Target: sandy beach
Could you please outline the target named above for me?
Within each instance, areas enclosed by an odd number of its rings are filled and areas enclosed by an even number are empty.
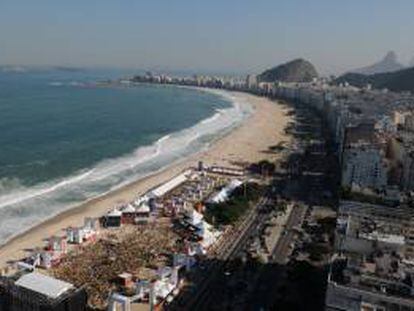
[[[267,152],[269,146],[275,145],[282,141],[288,140],[283,130],[290,119],[286,114],[286,108],[268,99],[247,94],[234,92],[232,95],[249,102],[254,108],[254,113],[238,127],[227,135],[213,143],[209,149],[195,154],[155,174],[135,182],[129,185],[105,195],[87,202],[75,208],[69,210],[35,227],[23,234],[13,239],[0,248],[0,267],[4,267],[8,262],[22,258],[26,255],[25,250],[44,246],[44,239],[53,235],[61,235],[68,226],[78,226],[82,224],[85,217],[99,217],[118,203],[130,201],[154,187],[166,181],[188,167],[196,165],[198,161],[202,160],[208,165],[233,165],[239,163],[253,162],[265,159],[276,159],[277,155]]]

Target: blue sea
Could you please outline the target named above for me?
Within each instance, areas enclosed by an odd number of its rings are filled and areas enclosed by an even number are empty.
[[[14,236],[67,209],[151,174],[183,158],[208,147],[211,142],[237,125],[251,113],[248,103],[237,102],[231,95],[221,92],[209,92],[193,89],[159,85],[113,86],[99,86],[95,82],[120,77],[122,72],[83,70],[78,71],[58,70],[38,70],[18,73],[0,71],[0,245]]]

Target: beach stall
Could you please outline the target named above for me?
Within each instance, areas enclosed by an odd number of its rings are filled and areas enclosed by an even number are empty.
[[[44,268],[49,268],[58,264],[62,258],[67,252],[67,236],[61,237],[54,236],[48,239],[48,244],[45,249],[45,251],[40,254],[41,262],[41,266],[46,267]]]
[[[68,243],[72,244],[76,243],[74,241],[74,228],[72,227],[68,227],[66,230],[66,235]]]
[[[84,223],[84,227],[70,227],[66,229],[67,242],[71,244],[81,244],[84,242],[95,241],[97,236],[99,232],[99,223],[96,218],[86,217]]]
[[[134,220],[134,223],[139,224],[147,224],[151,219],[151,215],[150,211],[151,211],[150,207],[148,204],[148,202],[141,202],[141,204],[136,208],[136,212]]]
[[[90,217],[86,217],[84,221],[84,229],[85,229],[89,231],[95,232],[97,235],[99,232],[100,227],[99,220],[96,218]]]
[[[83,228],[77,227],[70,227],[66,229],[66,231],[67,239],[68,243],[75,244],[80,244],[83,242],[84,236],[84,232]]]
[[[48,245],[46,248],[46,249],[54,252],[58,252],[64,254],[67,252],[67,241],[66,237],[64,237],[52,236],[48,241]]]
[[[49,269],[53,266],[54,262],[53,253],[54,252],[45,250],[46,251],[43,251],[36,253],[36,257],[35,264],[36,267],[40,267],[45,269]]]
[[[86,228],[88,227],[84,227],[82,228],[83,236],[83,241],[86,242],[96,242],[99,232],[99,231],[92,229]]]
[[[128,204],[125,208],[122,209],[122,224],[134,224],[137,213],[136,214],[136,209],[132,204]]]
[[[104,217],[104,226],[108,228],[113,228],[120,227],[122,223],[122,212],[117,209],[115,209],[111,211],[106,215]]]

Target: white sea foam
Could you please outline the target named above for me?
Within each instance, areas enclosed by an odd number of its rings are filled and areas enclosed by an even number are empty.
[[[30,188],[25,188],[15,181],[17,187],[5,195],[0,195],[0,218],[2,222],[0,229],[0,244],[5,242],[14,236],[47,219],[86,200],[103,194],[155,172],[172,163],[200,150],[207,148],[212,140],[236,126],[251,113],[251,106],[226,92],[218,91],[212,91],[232,102],[233,106],[223,109],[218,109],[214,115],[189,128],[163,136],[151,145],[137,148],[134,152],[118,158],[105,160],[99,163],[89,170],[80,172],[63,180],[52,181]]]
[[[86,172],[61,181],[52,185],[49,183],[41,186],[30,188],[24,188],[20,185],[20,192],[13,191],[6,195],[0,196],[0,209],[8,206],[13,205],[24,202],[31,199],[47,194],[69,185],[80,181],[92,173],[93,169]]]
[[[49,83],[50,86],[54,86],[58,87],[63,86],[63,83],[58,81],[54,81]]]
[[[63,82],[61,81],[53,81],[48,83],[49,86],[60,87],[65,86],[76,87],[80,87],[85,85],[85,83],[84,82],[76,81]]]
[[[21,182],[18,178],[9,178],[5,177],[7,178],[1,178],[0,181],[0,197],[3,195],[9,194],[11,191],[15,191],[19,189],[23,189],[24,187]]]
[[[211,117],[201,121],[201,124],[207,124],[213,122],[218,119],[223,112],[222,110],[218,109],[216,109],[216,113]]]

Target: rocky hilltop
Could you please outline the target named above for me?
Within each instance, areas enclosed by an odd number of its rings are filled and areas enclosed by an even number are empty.
[[[318,77],[318,74],[314,66],[310,62],[303,59],[296,59],[289,62],[275,67],[267,70],[258,76],[258,82],[274,82],[278,81],[289,82],[309,82]]]

